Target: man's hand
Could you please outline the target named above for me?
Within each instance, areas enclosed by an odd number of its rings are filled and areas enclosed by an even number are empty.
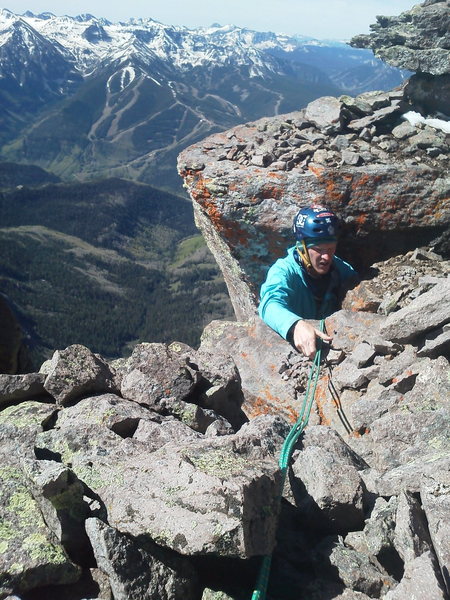
[[[322,332],[310,323],[304,320],[299,320],[295,325],[293,332],[293,342],[295,347],[306,356],[311,359],[314,358],[316,351],[316,337],[320,337],[327,342],[332,342],[332,337]]]

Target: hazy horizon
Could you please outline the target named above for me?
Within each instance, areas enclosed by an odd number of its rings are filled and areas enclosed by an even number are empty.
[[[66,3],[61,11],[61,3],[54,0],[14,0],[10,5],[4,7],[17,14],[22,14],[28,10],[36,14],[50,12],[56,15],[65,15],[75,16],[80,14],[89,13],[97,17],[103,17],[113,22],[126,21],[132,18],[151,18],[168,25],[183,25],[191,28],[208,26],[214,23],[225,25],[231,24],[259,31],[303,35],[323,39],[348,39],[360,33],[368,33],[370,25],[376,22],[376,15],[398,15],[418,3],[411,0],[347,0],[283,0],[245,0],[231,0],[214,4],[205,0],[192,0],[188,3],[178,1],[163,3],[153,0],[130,0],[124,5],[114,5],[104,0],[85,0]]]

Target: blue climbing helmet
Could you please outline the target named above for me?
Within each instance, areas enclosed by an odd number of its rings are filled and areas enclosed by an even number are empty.
[[[332,211],[323,206],[313,206],[303,208],[296,214],[293,224],[293,232],[298,243],[301,243],[307,247],[320,243],[337,242],[337,238],[339,233],[339,219]]]

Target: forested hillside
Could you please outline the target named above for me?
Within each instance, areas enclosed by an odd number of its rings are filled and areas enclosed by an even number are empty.
[[[109,357],[126,354],[128,344],[138,341],[182,341],[196,346],[203,326],[213,318],[232,315],[223,282],[216,266],[193,222],[192,207],[188,201],[159,191],[149,186],[118,179],[110,179],[81,184],[53,184],[31,187],[14,182],[15,187],[0,192],[0,289],[9,298],[29,336],[35,360],[39,361],[54,350],[72,343],[82,343]]]

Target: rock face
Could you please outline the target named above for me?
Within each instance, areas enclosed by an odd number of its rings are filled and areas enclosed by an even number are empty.
[[[396,17],[377,16],[377,23],[371,26],[372,33],[368,35],[358,35],[351,40],[351,45],[358,47],[371,48],[376,56],[390,64],[416,73],[409,82],[406,91],[406,96],[428,112],[438,111],[450,117],[448,102],[450,90],[450,14],[448,1],[428,0]]]
[[[377,17],[377,24],[371,26],[373,33],[354,37],[351,42],[353,46],[371,48],[378,57],[389,64],[405,69],[433,75],[442,75],[450,72],[450,47],[449,28],[450,18],[448,1],[428,0],[395,17],[389,17],[381,16]]]

